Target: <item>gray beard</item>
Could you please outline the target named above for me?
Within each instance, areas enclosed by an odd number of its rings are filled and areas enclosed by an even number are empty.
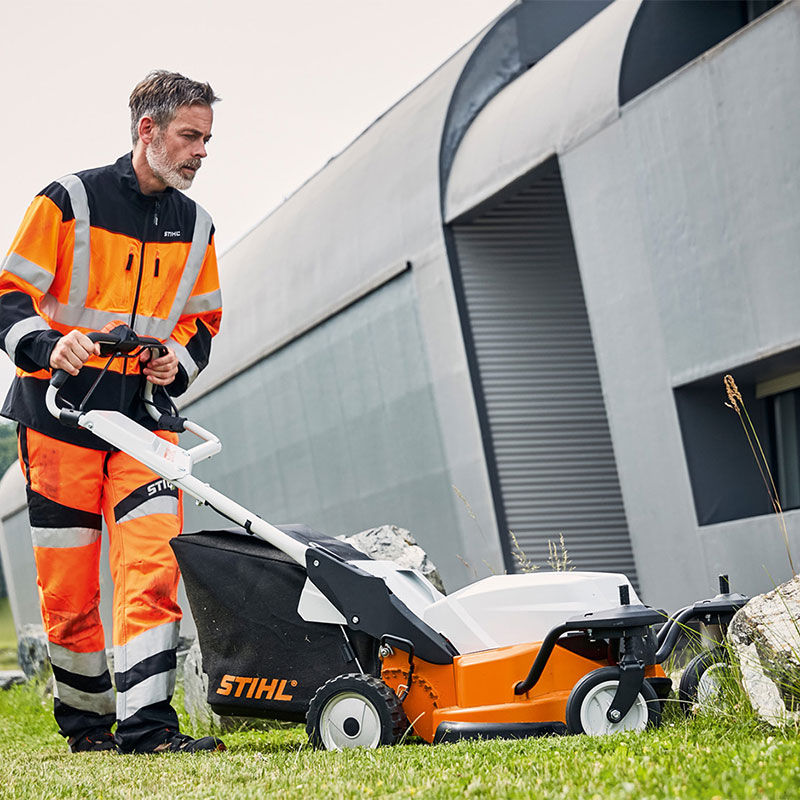
[[[166,147],[161,137],[156,137],[145,150],[145,154],[147,162],[155,176],[168,186],[180,190],[188,189],[193,181],[193,177],[187,178],[181,173],[177,165],[170,162],[166,151]]]

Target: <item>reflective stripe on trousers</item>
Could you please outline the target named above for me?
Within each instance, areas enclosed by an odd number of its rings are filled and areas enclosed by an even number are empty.
[[[20,426],[20,461],[26,477],[29,511],[42,612],[56,683],[55,715],[64,736],[79,734],[94,727],[108,728],[116,717],[121,738],[129,727],[137,737],[162,727],[177,727],[177,719],[169,703],[174,688],[176,647],[181,613],[177,601],[178,568],[168,541],[182,528],[182,509],[178,490],[124,453],[96,451],[65,443]],[[105,662],[105,638],[99,611],[99,571],[101,515],[105,518],[109,536],[109,558],[114,586],[113,609],[113,637],[115,658],[116,716],[114,712],[114,692]],[[161,432],[162,437],[176,443],[178,435]]]

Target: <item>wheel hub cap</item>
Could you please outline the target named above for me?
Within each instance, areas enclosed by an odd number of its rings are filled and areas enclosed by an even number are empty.
[[[380,719],[376,709],[368,699],[355,692],[344,692],[331,698],[324,707],[320,715],[319,731],[323,742],[327,750],[337,750],[356,747],[375,748],[380,743],[381,733]]]
[[[592,735],[604,735],[624,731],[634,730],[641,731],[646,727],[648,720],[648,710],[646,701],[641,694],[637,695],[632,707],[625,716],[617,722],[610,722],[606,716],[617,691],[618,681],[611,680],[602,683],[592,688],[588,693],[581,706],[580,713],[581,724],[585,733]]]

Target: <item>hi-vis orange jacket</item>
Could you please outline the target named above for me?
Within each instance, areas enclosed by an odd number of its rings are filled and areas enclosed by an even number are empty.
[[[1,414],[54,438],[97,449],[110,448],[88,432],[64,427],[47,412],[44,402],[52,350],[60,336],[75,328],[87,333],[121,321],[141,335],[155,337],[174,349],[180,362],[177,378],[167,389],[173,397],[182,393],[208,362],[211,340],[220,328],[221,300],[211,218],[202,208],[180,192],[169,188],[159,195],[142,195],[132,166],[131,153],[111,165],[66,176],[46,187],[31,203],[0,271],[0,343],[18,369]],[[142,379],[137,359],[116,359],[85,407],[119,409],[150,429],[155,425],[138,399]],[[62,395],[75,403],[82,398],[107,361],[93,355],[78,375],[63,388]]]

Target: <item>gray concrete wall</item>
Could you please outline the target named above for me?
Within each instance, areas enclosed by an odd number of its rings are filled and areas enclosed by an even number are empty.
[[[380,119],[221,258],[224,309],[222,330],[213,347],[211,363],[182,402],[189,416],[205,404],[207,393],[382,284],[410,261],[413,289],[448,483],[456,486],[470,502],[482,532],[451,489],[439,513],[450,518],[449,547],[438,559],[452,586],[464,584],[476,575],[501,570],[503,565],[479,426],[442,231],[438,179],[440,137],[451,93],[466,60],[480,37],[476,38]],[[282,511],[263,504],[263,494],[251,496],[248,490],[241,502],[258,503],[261,513],[270,520]],[[211,482],[224,478],[211,461],[208,477]],[[228,436],[247,436],[245,429]]]
[[[639,574],[647,601],[674,606],[707,591],[719,571],[730,572],[735,589],[747,592],[763,590],[788,577],[789,567],[777,521],[771,516],[698,527],[673,396],[673,387],[800,345],[796,298],[800,297],[800,210],[800,106],[797,102],[796,77],[800,72],[800,6],[792,2],[770,13],[624,107],[618,120],[561,156],[562,170]],[[785,516],[796,554],[800,552],[800,514],[792,512]],[[719,414],[727,414],[723,391],[720,383]]]
[[[12,464],[0,481],[0,509],[2,509],[2,520],[0,524],[0,550],[11,610],[17,628],[25,624],[41,624],[33,551],[27,513],[24,477],[18,464]]]
[[[196,468],[200,478],[212,472],[214,486],[277,523],[303,522],[328,535],[349,534],[386,523],[408,528],[440,567],[444,579],[451,584],[460,577],[458,556],[456,502],[444,455],[426,354],[418,321],[413,281],[406,272],[192,405],[193,418],[212,425],[224,444],[220,455]],[[186,529],[228,526],[210,510],[187,507]]]

